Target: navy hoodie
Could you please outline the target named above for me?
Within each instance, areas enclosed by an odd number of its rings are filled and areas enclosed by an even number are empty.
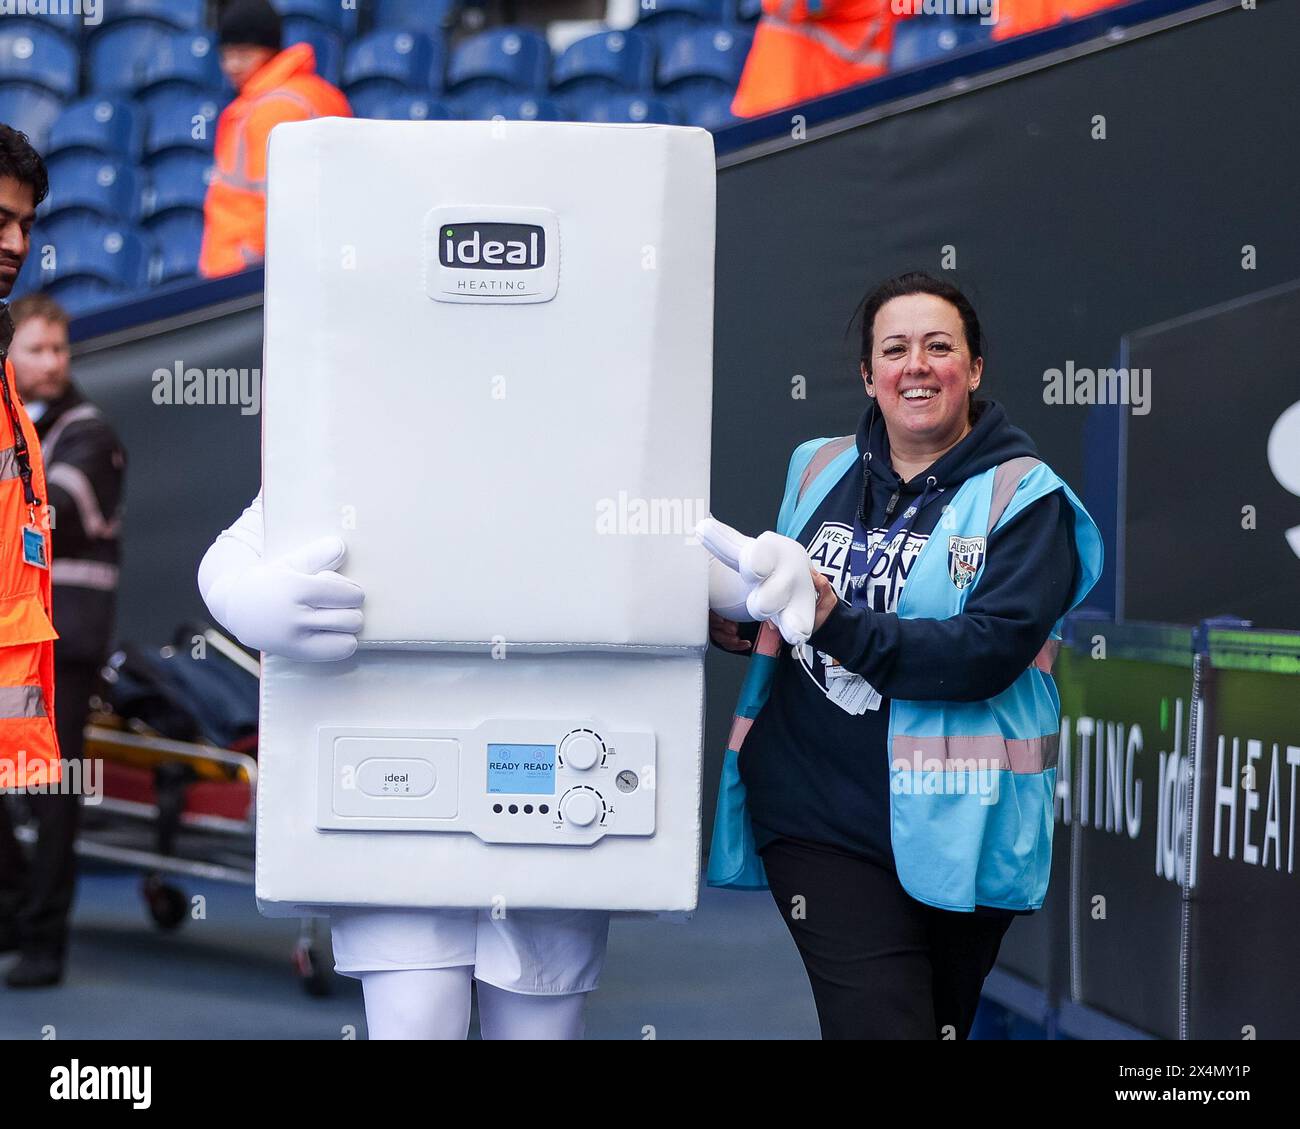
[[[964,480],[1014,457],[1038,454],[1028,435],[1011,425],[996,401],[976,401],[973,429],[953,448],[905,484],[891,467],[886,427],[874,400],[861,418],[856,437],[858,454],[872,453],[865,490],[863,457],[850,467],[795,536],[843,598],[803,648],[783,646],[769,697],[746,737],[739,764],[758,850],[778,838],[794,839],[863,857],[892,869],[887,742],[890,699],[980,701],[1004,691],[1034,659],[1070,600],[1077,563],[1071,507],[1058,490],[1034,502],[988,537],[983,573],[967,598],[964,614],[946,619],[899,618],[893,611],[918,552],[935,530],[944,506]],[[860,504],[868,518],[868,560],[892,523],[922,491],[929,474],[946,490],[919,512],[910,535],[900,535],[878,561],[866,586],[867,599],[854,608],[845,602],[854,519]],[[827,697],[823,654],[862,676],[884,697],[879,708],[853,716]],[[900,495],[888,519],[885,510],[896,491]]]

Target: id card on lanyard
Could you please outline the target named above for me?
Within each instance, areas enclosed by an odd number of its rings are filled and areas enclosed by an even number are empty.
[[[867,582],[880,559],[901,533],[906,543],[920,511],[930,499],[944,493],[943,488],[936,487],[931,476],[919,499],[911,503],[888,529],[868,560],[866,550],[868,539],[860,511],[855,517],[853,539],[850,549],[850,565],[847,589],[848,601],[852,607],[865,604]],[[828,656],[825,674],[828,696],[832,702],[854,715],[880,708],[883,696],[861,676],[848,671]],[[899,498],[896,492],[886,510],[887,518]]]
[[[23,556],[24,563],[42,569],[48,569],[49,563],[47,558],[44,534],[38,527],[32,524],[22,526],[22,534]]]

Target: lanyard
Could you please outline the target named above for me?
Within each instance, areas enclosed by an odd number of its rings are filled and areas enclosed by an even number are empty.
[[[0,382],[5,408],[13,431],[15,456],[24,490],[24,498],[35,521],[34,507],[41,503],[32,486],[32,467],[26,439],[17,410],[14,404],[7,376],[6,365],[8,348],[13,336],[13,325],[7,304],[0,307]]]
[[[935,478],[930,476],[920,497],[909,505],[905,511],[891,525],[869,560],[866,559],[867,534],[863,524],[861,509],[855,517],[853,540],[850,551],[850,575],[847,589],[848,601],[852,607],[865,600],[866,583],[878,561],[900,532],[909,535],[920,511],[932,497],[941,495],[945,488],[937,487]],[[899,499],[897,490],[890,499],[885,511],[886,519],[892,513]],[[855,578],[862,578],[861,588],[855,582]],[[864,474],[870,472],[864,467]]]

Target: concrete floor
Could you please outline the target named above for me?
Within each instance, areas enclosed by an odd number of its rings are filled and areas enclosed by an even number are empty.
[[[187,895],[204,894],[207,916],[165,934],[152,924],[140,894],[140,876],[135,873],[86,863],[80,877],[67,975],[59,988],[17,991],[0,986],[0,1038],[181,1039],[193,1038],[340,1039],[350,1027],[364,1038],[365,1018],[359,981],[331,974],[332,995],[315,999],[306,994],[291,963],[299,923],[260,917],[249,888],[195,880],[176,880]],[[767,1038],[816,1039],[819,1027],[800,960],[769,896],[704,890],[696,918],[686,923],[615,919],[603,981],[588,1005],[589,1039],[643,1039],[647,1028],[662,1039]],[[0,973],[17,959],[7,954],[0,958]]]

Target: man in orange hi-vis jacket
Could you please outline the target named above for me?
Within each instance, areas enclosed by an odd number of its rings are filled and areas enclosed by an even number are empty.
[[[13,329],[6,302],[0,309],[0,354],[3,358],[3,376],[0,380],[0,788],[17,789],[60,780],[60,768],[53,719],[53,639],[50,558],[51,539],[45,509],[46,493],[40,442],[19,396],[8,351]],[[48,184],[44,165],[23,134],[0,124],[0,301],[7,299],[28,252],[30,231],[37,204],[46,196]]]
[[[1053,26],[1064,20],[1081,18],[1106,8],[1113,7],[1128,0],[1001,0],[993,32],[993,40],[1002,40]]]
[[[901,17],[892,9],[908,7],[885,0],[763,0],[763,10],[731,108],[737,117],[754,117],[875,78],[886,72],[896,23]]]
[[[267,145],[270,132],[279,123],[329,116],[352,117],[348,101],[338,89],[316,74],[314,50],[305,42],[281,50],[281,19],[267,0],[231,0],[220,18],[219,31],[222,69],[239,94],[218,120],[215,142],[215,169],[205,202],[205,229],[199,264],[200,273],[206,277],[230,275],[262,262],[265,252]]]
[[[24,961],[7,975],[6,982],[15,987],[56,983],[61,973],[62,953],[45,954],[35,964],[27,960],[26,918],[35,906],[62,922],[69,905],[57,902],[61,890],[70,904],[72,883],[64,881],[74,862],[71,841],[47,825],[47,817],[56,823],[67,807],[63,796],[44,795],[65,776],[54,721],[54,641],[58,636],[52,624],[51,535],[40,441],[19,394],[8,352],[14,330],[6,301],[27,256],[36,207],[47,195],[48,181],[44,164],[22,133],[0,123],[0,313],[0,792],[27,792],[40,825],[36,862],[29,867],[10,831],[7,815],[0,805],[0,951],[24,945]]]

